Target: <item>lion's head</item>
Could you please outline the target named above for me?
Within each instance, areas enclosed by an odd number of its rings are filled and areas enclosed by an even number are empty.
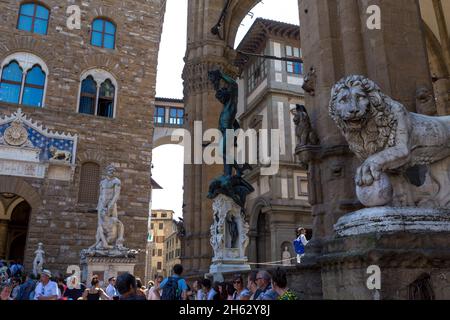
[[[395,143],[396,121],[392,114],[391,107],[393,100],[383,94],[379,86],[371,80],[363,76],[357,75],[353,75],[342,79],[333,87],[329,107],[329,112],[331,116],[341,130],[348,141],[351,149],[356,153],[358,157],[364,159],[373,154]]]
[[[382,94],[380,88],[371,80],[361,76],[352,75],[341,80],[333,87],[329,109],[330,107],[330,114],[342,130],[349,131],[359,131],[367,122],[375,111],[382,103]]]

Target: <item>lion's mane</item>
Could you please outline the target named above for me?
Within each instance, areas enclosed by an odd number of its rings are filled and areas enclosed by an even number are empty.
[[[347,139],[350,148],[360,159],[365,160],[370,156],[387,148],[395,145],[395,139],[397,127],[397,120],[392,109],[396,102],[381,92],[381,90],[377,84],[364,76],[354,75],[341,79],[333,88],[329,108],[329,113]],[[367,96],[370,103],[366,116],[367,118],[366,125],[362,127],[361,131],[354,131],[350,130],[345,122],[341,118],[337,111],[336,107],[338,94],[343,90],[348,90],[355,87],[360,87]]]

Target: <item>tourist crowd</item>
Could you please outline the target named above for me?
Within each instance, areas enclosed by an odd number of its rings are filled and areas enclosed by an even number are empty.
[[[296,294],[288,288],[286,273],[283,269],[278,269],[271,272],[265,271],[253,271],[245,278],[241,275],[234,275],[232,282],[214,282],[207,278],[195,280],[191,287],[182,276],[183,268],[180,264],[173,267],[173,275],[164,279],[162,276],[158,275],[145,287],[140,279],[128,273],[121,274],[117,279],[113,277],[109,279],[106,288],[100,287],[100,280],[98,276],[93,276],[89,283],[81,283],[75,275],[65,278],[61,275],[54,275],[48,270],[43,270],[39,276],[39,280],[33,273],[25,274],[23,266],[12,261],[9,265],[4,262],[0,262],[0,300],[206,300],[215,301],[238,300],[297,300]]]

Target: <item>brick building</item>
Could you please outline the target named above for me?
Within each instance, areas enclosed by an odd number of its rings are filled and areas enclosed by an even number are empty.
[[[165,0],[135,1],[98,0],[81,2],[81,29],[69,30],[66,24],[68,15],[66,11],[73,1],[44,0],[38,2],[7,0],[0,3],[0,213],[0,258],[24,260],[25,266],[29,270],[38,243],[43,242],[46,255],[45,268],[65,272],[69,265],[79,264],[79,252],[94,243],[97,224],[96,206],[99,182],[106,166],[111,163],[117,167],[117,175],[122,180],[121,196],[118,203],[119,217],[125,226],[125,247],[142,250],[135,270],[137,275],[144,276],[146,239],[151,195],[150,171],[152,150],[153,116],[158,53],[165,8]]]

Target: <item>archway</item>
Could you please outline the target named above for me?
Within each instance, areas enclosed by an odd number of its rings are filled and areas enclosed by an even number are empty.
[[[183,72],[184,88],[184,100],[186,107],[187,119],[186,127],[192,134],[194,130],[194,123],[201,120],[203,131],[217,127],[219,118],[222,107],[215,97],[215,91],[208,78],[208,71],[218,68],[233,76],[237,77],[242,72],[236,64],[238,56],[234,48],[236,36],[243,20],[261,0],[201,0],[188,2],[188,40],[185,58],[186,64]],[[211,263],[212,249],[210,243],[210,227],[212,223],[211,207],[213,202],[206,198],[210,181],[223,173],[223,167],[219,165],[186,165],[184,182],[185,190],[185,216],[186,236],[183,245],[183,263],[188,273],[195,273],[208,272]],[[251,241],[249,251],[249,259],[254,261],[253,255],[256,249],[252,243],[255,236],[256,229],[252,229],[250,233]],[[263,17],[270,19],[270,15]],[[284,1],[279,8],[284,5]]]
[[[13,260],[17,260],[22,263],[26,263],[27,253],[29,225],[32,218],[32,214],[39,211],[42,203],[39,195],[33,187],[26,182],[23,178],[6,176],[1,176],[0,183],[0,259]]]
[[[26,242],[29,223],[31,212],[31,206],[26,200],[17,194],[9,193],[0,193],[0,199],[2,206],[6,208],[4,215],[0,217],[0,258],[10,260],[19,261],[23,263],[25,256]]]
[[[256,259],[257,263],[264,263],[270,261],[270,231],[269,218],[267,213],[260,211],[258,218],[257,224],[256,245]]]
[[[171,273],[171,268],[175,264],[180,262],[175,257],[175,247],[178,242],[177,237],[173,234],[177,233],[176,224],[172,223],[172,220],[178,220],[182,217],[183,209],[183,186],[184,150],[183,146],[170,144],[165,144],[153,149],[152,160],[152,179],[158,183],[160,187],[159,189],[152,188],[151,215],[149,221],[148,230],[149,234],[147,248],[146,279],[151,280],[157,274],[162,274],[166,275]]]

